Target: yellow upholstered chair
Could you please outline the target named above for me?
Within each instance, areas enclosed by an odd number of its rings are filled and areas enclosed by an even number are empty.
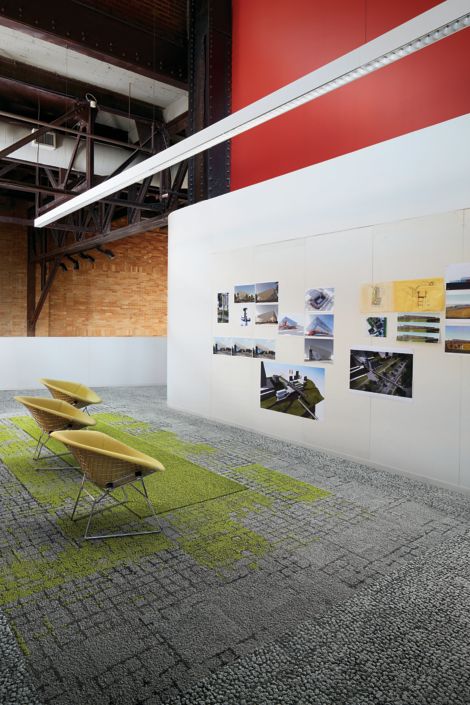
[[[15,396],[15,400],[24,405],[39,426],[41,432],[33,458],[35,460],[39,460],[41,452],[52,432],[60,430],[71,429],[76,430],[94,426],[96,423],[95,419],[84,413],[75,407],[63,400],[28,396]],[[64,455],[68,455],[71,453],[64,453],[62,454],[55,454],[55,458]]]
[[[165,469],[159,461],[135,449],[100,432],[84,430],[80,431],[56,431],[50,435],[68,447],[78,462],[83,472],[83,478],[71,517],[72,520],[88,518],[83,539],[94,539],[147,534],[160,532],[161,528],[136,531],[106,534],[90,535],[89,531],[92,519],[96,514],[116,505],[125,505],[128,500],[124,489],[128,485],[144,498],[153,516],[156,517],[155,509],[148,495],[145,483],[145,477]],[[91,500],[91,510],[88,514],[75,518],[75,514],[81,497],[84,491]],[[87,480],[100,488],[101,492],[98,496],[92,496],[85,490],[84,485]],[[120,487],[124,493],[124,500],[120,501],[113,496],[113,492]],[[106,506],[102,504],[107,499],[113,500],[114,505]]]
[[[40,381],[50,392],[54,398],[63,400],[77,408],[84,409],[91,405],[101,403],[101,398],[95,392],[84,385],[76,382],[43,378]]]

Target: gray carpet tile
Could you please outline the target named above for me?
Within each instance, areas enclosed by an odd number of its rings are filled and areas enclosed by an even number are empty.
[[[105,402],[96,411],[123,413],[148,422],[152,430],[169,430],[188,443],[207,443],[217,450],[191,456],[197,464],[245,484],[268,498],[270,503],[243,517],[245,527],[268,540],[271,549],[252,567],[248,558],[216,571],[201,565],[181,548],[171,515],[162,519],[163,530],[172,542],[170,549],[60,584],[6,604],[3,611],[20,640],[30,678],[44,705],[156,705],[175,702],[225,704],[222,688],[229,687],[227,703],[316,704],[444,705],[465,702],[455,698],[456,682],[466,684],[466,671],[455,655],[468,649],[468,635],[454,624],[450,635],[451,602],[458,606],[454,618],[468,626],[468,603],[462,594],[465,585],[462,561],[468,549],[466,537],[470,528],[470,496],[329,455],[168,409],[164,387],[98,389]],[[17,550],[29,558],[58,555],[66,540],[51,516],[4,467],[0,467],[0,548],[5,554]],[[280,497],[275,486],[260,485],[256,477],[243,476],[238,469],[256,462],[331,492],[324,500],[309,505]],[[12,398],[13,392],[0,392],[0,416],[7,425],[9,417],[25,412]],[[408,667],[399,679],[399,662],[412,662],[415,655],[415,669],[423,668],[423,679],[418,681],[428,700],[419,695]],[[433,659],[446,665],[437,690],[430,664]],[[422,635],[422,651],[410,652],[413,634]],[[6,641],[19,653],[11,631]],[[376,695],[365,687],[368,673]],[[274,684],[272,689],[262,674],[267,673]],[[433,698],[423,683],[433,684]],[[378,679],[380,669],[391,676]],[[15,682],[15,670],[5,668]],[[415,610],[423,633],[412,616]],[[442,604],[441,621],[436,607]],[[303,680],[297,662],[305,672]]]
[[[469,535],[448,541],[359,593],[318,620],[307,621],[275,642],[227,666],[174,701],[175,705],[327,705],[467,705],[470,701],[470,539]]]

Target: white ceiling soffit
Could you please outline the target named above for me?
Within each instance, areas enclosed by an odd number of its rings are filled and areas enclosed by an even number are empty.
[[[186,91],[180,89],[85,55],[7,27],[0,25],[0,56],[15,61],[31,65],[44,70],[86,83],[90,81],[93,85],[127,96],[131,99],[140,100],[165,109],[176,101],[187,95]]]
[[[470,19],[470,0],[446,0],[430,10],[291,83],[189,137],[64,203],[47,213],[35,219],[35,227],[43,227],[83,207],[108,196],[120,189],[166,169],[229,139],[245,132],[309,101],[319,97],[384,66],[400,59],[467,26]],[[460,17],[465,17],[464,22],[455,22]]]

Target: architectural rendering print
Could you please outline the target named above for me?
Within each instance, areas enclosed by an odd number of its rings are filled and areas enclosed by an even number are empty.
[[[278,325],[278,305],[256,305],[256,316],[255,323],[259,325],[267,325],[265,324]]]
[[[314,288],[306,291],[305,298],[305,308],[309,311],[330,311],[334,308],[335,294],[335,288]]]
[[[325,377],[325,368],[309,367],[269,362],[261,362],[260,383],[260,404],[261,408],[314,420],[321,420],[323,417]]]
[[[304,318],[303,314],[288,314],[281,317],[279,321],[278,332],[279,334],[292,335],[304,335]]]
[[[257,303],[274,303],[278,302],[279,298],[279,282],[266,282],[264,283],[257,283],[255,286],[255,299]]]
[[[307,317],[305,327],[305,336],[311,337],[315,336],[320,337],[333,337],[334,331],[334,316],[331,314],[309,314]]]
[[[364,350],[352,349],[350,353],[350,390],[373,393],[382,395],[412,398],[413,353],[372,350]]]
[[[304,343],[304,360],[309,362],[324,361],[331,361],[333,357],[333,347],[334,343],[333,339],[319,338],[313,337],[315,338],[305,338]]]

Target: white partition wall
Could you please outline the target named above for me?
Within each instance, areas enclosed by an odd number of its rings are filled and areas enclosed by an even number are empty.
[[[0,389],[9,390],[33,389],[42,387],[38,381],[41,377],[76,380],[91,386],[120,386],[166,384],[166,337],[130,337],[96,338],[16,337],[0,337]]]
[[[168,390],[170,406],[309,446],[327,450],[450,485],[470,488],[470,356],[445,354],[442,342],[436,345],[396,343],[395,317],[389,314],[389,336],[376,347],[411,348],[414,355],[413,400],[369,396],[349,391],[349,348],[374,344],[365,331],[359,298],[361,283],[443,276],[448,263],[470,261],[470,197],[470,116],[466,116],[173,213],[170,224],[169,255],[169,343]],[[243,333],[236,319],[225,325],[216,323],[216,292],[232,291],[235,284],[279,280],[280,313],[302,310],[305,289],[317,286],[335,286],[335,361],[326,364],[325,420],[319,423],[259,408],[260,360],[212,355],[213,336],[272,337],[268,332],[259,333],[256,325]],[[303,365],[303,340],[276,334],[277,361]]]

